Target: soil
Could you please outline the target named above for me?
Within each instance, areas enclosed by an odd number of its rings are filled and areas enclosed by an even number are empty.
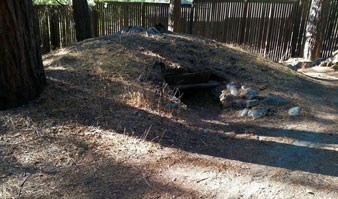
[[[315,80],[296,73],[278,64],[270,62],[236,47],[201,38],[178,34],[157,35],[148,37],[142,34],[129,34],[90,39],[48,54],[43,57],[48,84],[39,98],[18,108],[0,112],[0,198],[227,198],[338,198],[338,83]],[[225,83],[232,82],[260,89],[261,95],[276,95],[292,101],[290,105],[274,108],[266,117],[254,120],[246,117],[239,117],[238,110],[220,108],[219,102],[207,91],[195,92],[182,98],[178,107],[165,106],[176,99],[167,87],[148,81],[139,81],[156,61],[161,61],[169,68],[194,72],[209,70],[221,77]],[[287,114],[288,109],[297,105],[303,108],[300,116],[292,117]]]

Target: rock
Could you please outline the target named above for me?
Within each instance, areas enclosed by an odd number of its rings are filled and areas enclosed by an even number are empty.
[[[331,58],[327,58],[327,59],[321,62],[320,63],[319,65],[323,67],[328,67],[332,65],[332,59]]]
[[[268,109],[266,108],[258,108],[254,109],[250,109],[247,114],[249,115],[247,116],[254,118],[252,119],[256,119],[266,116],[267,112]]]
[[[234,96],[238,96],[239,94],[239,92],[237,88],[232,88],[231,90],[230,88],[230,93]]]
[[[290,69],[296,71],[302,67],[303,63],[304,62],[300,62],[294,65],[290,64],[285,65]]]
[[[124,34],[129,33],[127,34],[132,33],[137,33],[144,32],[145,30],[145,28],[141,26],[130,26],[126,28],[125,28],[120,31],[120,34]]]
[[[336,63],[336,64],[331,67],[336,71],[338,71],[338,63]]]
[[[161,34],[161,33],[157,28],[153,27],[149,27],[146,31],[147,34],[154,34],[152,35],[157,34]]]
[[[290,101],[281,97],[273,96],[266,96],[262,102],[262,104],[270,106],[282,106],[290,103]]]
[[[252,99],[257,96],[259,95],[259,91],[256,89],[248,88],[250,89],[245,90],[243,94],[247,99]]]
[[[222,93],[220,97],[220,101],[223,107],[226,108],[230,106],[230,104],[231,106],[234,100],[234,97],[230,95],[225,94],[227,93]]]
[[[165,107],[171,109],[177,109],[179,107],[178,103],[174,102],[170,102],[166,103]]]
[[[301,112],[301,107],[297,106],[297,107],[290,108],[288,111],[288,114],[291,116],[299,116]]]
[[[290,69],[293,70],[297,71],[297,70],[301,68],[303,64],[306,60],[303,58],[289,58],[288,60],[280,62],[284,65]]]
[[[333,52],[332,54],[333,58],[334,56],[338,56],[338,50],[337,50]]]
[[[163,33],[167,32],[167,30],[164,25],[163,25],[160,23],[157,24],[156,23],[154,27],[161,33]]]
[[[227,84],[226,86],[227,88],[233,96],[238,96],[239,94],[238,86],[234,84]]]
[[[244,109],[242,111],[241,110],[239,114],[241,118],[242,117],[243,117],[247,116],[250,109],[246,108]]]
[[[254,107],[260,104],[260,101],[256,99],[252,99],[254,100],[246,100],[246,107],[249,108]]]
[[[337,64],[338,62],[338,55],[334,57],[332,61],[333,64]]]
[[[237,109],[241,109],[246,107],[246,104],[244,100],[235,100],[231,103],[231,107]]]

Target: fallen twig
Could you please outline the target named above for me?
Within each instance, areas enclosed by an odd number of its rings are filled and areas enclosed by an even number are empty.
[[[145,177],[142,176],[142,177],[147,185],[151,188],[152,188],[151,184],[147,181]]]
[[[208,145],[201,137],[200,139],[205,146],[209,146]]]
[[[30,175],[27,175],[23,181],[19,186],[19,192],[16,198],[20,198],[20,197],[22,193],[23,188],[25,184],[28,179],[32,174],[28,174]]]

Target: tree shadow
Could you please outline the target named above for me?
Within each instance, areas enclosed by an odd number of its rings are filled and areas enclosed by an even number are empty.
[[[181,150],[192,153],[266,166],[281,168],[286,170],[307,172],[317,176],[322,175],[337,177],[338,173],[337,163],[338,155],[337,151],[299,144],[259,140],[254,137],[232,138],[223,133],[232,131],[238,134],[244,134],[248,132],[253,132],[257,135],[279,138],[287,137],[299,141],[307,142],[311,144],[329,144],[336,145],[338,141],[337,133],[301,131],[262,126],[258,123],[250,124],[236,123],[232,122],[225,125],[203,122],[211,119],[218,120],[221,113],[217,107],[209,106],[198,111],[191,110],[183,114],[178,114],[173,118],[166,117],[123,102],[117,97],[126,93],[125,88],[129,87],[126,82],[107,79],[83,69],[61,70],[57,69],[45,71],[48,78],[48,85],[40,98],[25,106],[10,111],[13,113],[17,113],[30,118],[42,128],[48,123],[54,126],[79,124],[85,126],[95,126],[107,130],[133,137],[143,138],[148,141],[158,143],[163,146]],[[86,166],[76,166],[64,169],[63,178],[56,179],[63,182],[58,185],[61,189],[69,186],[74,192],[74,196],[93,198],[106,196],[122,198],[127,191],[129,197],[147,196],[151,189],[144,180],[141,169],[115,162],[106,157],[104,162],[98,166],[96,171]],[[292,85],[285,84],[277,85],[289,95],[292,86],[292,95],[316,97],[316,106],[321,103],[317,95],[323,95],[324,90],[330,90],[333,96],[338,89],[332,86],[319,84],[295,76]],[[223,69],[222,75],[228,80],[237,79],[241,82],[249,85],[257,83],[253,75],[230,73]],[[161,190],[168,190],[168,193],[191,193],[191,191],[171,186],[147,179],[149,183]],[[160,53],[159,48],[163,48],[149,38],[149,46],[135,44],[134,48],[141,47],[156,53]],[[287,72],[271,68],[265,65],[255,66],[263,73],[268,68],[268,74],[287,75]],[[181,60],[172,59],[173,54],[160,54],[164,59],[183,64],[191,62],[190,57],[182,57]],[[114,176],[118,179],[124,177],[119,173],[113,171],[124,171],[131,174],[122,180],[122,186],[115,181],[111,181],[110,177]],[[192,65],[202,66],[206,64],[207,57],[203,56],[198,61],[194,60]],[[295,179],[292,183],[306,185],[306,183]],[[316,187],[323,188],[320,182],[309,185]],[[139,92],[147,92],[141,83]],[[327,103],[322,105],[324,109],[332,109]],[[234,63],[229,68],[238,67],[238,63]],[[327,120],[328,125],[336,122]],[[147,191],[133,192],[132,189]],[[62,193],[54,193],[63,197]],[[188,114],[195,114],[189,118]],[[70,142],[65,138],[63,142]],[[112,187],[119,187],[112,191]],[[174,53],[173,49],[167,51]],[[78,178],[76,182],[71,179]],[[251,56],[244,54],[240,54],[244,56]],[[133,188],[129,189],[128,184]],[[101,48],[98,44],[96,48]],[[336,185],[331,186],[336,189]]]
[[[227,126],[218,126],[213,124],[205,125],[199,121],[195,121],[190,124],[183,124],[171,119],[147,112],[143,110],[122,103],[112,98],[99,96],[97,90],[87,87],[91,85],[104,84],[103,80],[94,81],[96,77],[90,77],[92,83],[79,82],[77,79],[75,84],[61,84],[55,81],[49,81],[50,93],[49,99],[39,98],[41,100],[30,106],[37,106],[38,108],[35,113],[31,112],[33,120],[42,122],[47,118],[59,123],[77,123],[85,125],[99,125],[101,128],[138,137],[144,136],[144,132],[151,126],[151,130],[146,138],[147,140],[157,142],[164,146],[176,148],[189,152],[208,155],[222,158],[263,165],[332,176],[338,176],[338,170],[335,166],[335,162],[338,158],[338,153],[334,150],[330,150],[297,145],[243,138],[235,139],[228,139],[222,132],[216,131],[206,132],[203,128],[212,129],[222,129],[226,131],[237,130],[237,133],[242,133],[244,129],[253,131],[260,135],[279,137],[287,136],[294,139],[313,143],[332,144],[338,144],[338,138],[336,134],[307,132],[308,131],[291,131],[283,129],[263,127],[252,125],[238,124],[234,123]],[[69,79],[77,75],[73,72],[65,71],[48,71],[47,74],[55,79],[60,78],[64,80]],[[113,86],[124,86],[121,82],[117,83]],[[86,90],[80,87],[86,83]],[[117,93],[109,92],[112,96]],[[325,139],[325,143],[320,141]],[[199,127],[194,129],[192,126]]]
[[[76,163],[70,165],[66,164],[61,165],[47,159],[39,163],[39,165],[21,165],[12,154],[2,155],[11,146],[0,145],[0,185],[2,188],[0,192],[0,196],[5,198],[9,197],[18,198],[76,198],[144,198],[165,196],[172,197],[177,197],[182,196],[195,198],[199,195],[195,191],[185,190],[169,182],[160,182],[152,178],[152,174],[136,166],[128,165],[124,163],[116,161],[110,157],[97,153],[92,149],[88,149],[76,159]],[[58,138],[45,136],[40,138],[40,147],[48,143],[48,140],[53,140],[61,150],[64,150],[64,145],[78,145],[80,141],[69,137],[64,138],[60,137]]]
[[[0,144],[0,185],[4,184],[3,183],[3,179],[8,178],[6,177],[16,175],[22,173],[27,173],[32,174],[37,172],[37,169],[33,166],[26,166],[19,163],[15,157],[11,155],[11,153],[13,146]]]

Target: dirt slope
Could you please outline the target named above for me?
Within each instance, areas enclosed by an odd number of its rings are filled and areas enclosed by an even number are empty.
[[[0,113],[0,198],[200,198],[338,198],[338,84],[333,82],[321,82],[297,75],[277,64],[265,60],[237,48],[201,38],[175,34],[156,35],[148,37],[142,34],[133,34],[91,39],[51,53],[44,56],[48,85],[40,97],[27,105]],[[256,120],[238,116],[238,110],[224,109],[209,94],[197,92],[183,100],[187,108],[171,108],[166,105],[174,99],[167,89],[148,81],[138,81],[155,61],[161,61],[168,67],[179,70],[196,71],[211,70],[222,78],[224,83],[232,82],[260,89],[261,95],[276,95],[292,101],[290,105],[278,108],[262,118]],[[297,105],[304,109],[299,117],[290,117],[287,113],[288,108]]]

